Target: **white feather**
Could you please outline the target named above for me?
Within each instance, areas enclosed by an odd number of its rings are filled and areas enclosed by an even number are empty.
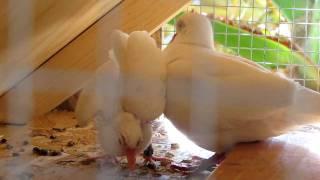
[[[165,102],[165,90],[166,70],[165,61],[163,61],[161,51],[156,45],[155,41],[150,36],[147,32],[141,31],[137,31],[130,34],[128,40],[124,67],[120,67],[123,86],[123,107],[125,111],[133,113],[143,121],[150,121],[155,119],[163,113]]]
[[[211,29],[210,22],[203,16],[195,14],[188,14],[185,19],[183,16],[181,20],[185,25],[185,29],[180,30],[177,35],[180,39],[188,39],[188,42],[174,40],[170,46],[165,50],[165,59],[168,64],[167,99],[165,111],[165,115],[183,132],[191,139],[199,145],[203,147],[217,152],[221,151],[225,151],[236,143],[260,140],[279,135],[299,125],[310,123],[320,118],[320,94],[311,90],[307,89],[292,81],[282,77],[254,63],[239,57],[227,55],[215,51],[210,48],[206,42],[199,42],[196,36],[189,36],[189,34],[184,32],[194,31],[189,29],[195,28],[195,31],[203,28]],[[200,27],[193,27],[195,24],[204,24]],[[212,35],[205,37],[212,38]],[[203,39],[201,34],[199,39]],[[193,21],[202,21],[197,23]]]
[[[155,49],[149,35],[143,33],[142,38],[148,42],[142,42],[140,38],[141,32],[133,33],[130,37],[126,34],[120,31],[115,31],[112,35],[112,43],[113,47],[109,54],[109,60],[98,69],[93,79],[85,86],[80,95],[76,109],[76,115],[80,125],[85,125],[89,120],[96,119],[96,121],[100,143],[107,153],[113,155],[123,155],[125,148],[136,149],[138,153],[150,144],[151,136],[151,128],[150,124],[144,123],[141,119],[153,118],[155,112],[159,114],[163,111],[164,102],[157,104],[159,111],[152,108],[141,111],[142,107],[137,100],[137,94],[142,93],[139,91],[132,93],[130,92],[138,89],[134,88],[141,88],[142,92],[151,96],[148,102],[156,100],[152,95],[160,96],[164,99],[165,90],[149,89],[144,80],[149,79],[158,81],[159,73],[165,73],[152,69],[147,69],[143,62],[145,62],[144,58],[148,58],[149,62],[147,63],[150,68],[152,63],[159,64],[160,52]],[[129,77],[138,81],[123,80],[123,77]],[[143,74],[145,78],[141,78],[141,71],[147,72]],[[148,51],[147,55],[141,53],[145,50]],[[139,43],[147,43],[140,46]],[[150,55],[154,53],[154,58]],[[165,86],[164,81],[161,86]],[[132,96],[128,99],[128,94]],[[125,103],[127,98],[129,103]],[[150,107],[154,107],[151,103]]]

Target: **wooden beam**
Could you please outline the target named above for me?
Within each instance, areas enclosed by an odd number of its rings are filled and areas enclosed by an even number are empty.
[[[112,8],[122,0],[66,0],[5,0],[0,2],[0,90],[0,95],[7,91],[33,71],[59,50],[105,14]]]
[[[152,34],[152,38],[154,38],[156,42],[157,46],[157,47],[162,48],[162,29],[159,29],[159,30]]]
[[[14,123],[24,123],[29,119],[35,116],[43,114],[51,110],[73,94],[81,89],[84,85],[92,76],[97,68],[108,59],[109,39],[111,32],[115,29],[120,29],[126,32],[138,30],[143,30],[147,31],[151,34],[161,27],[162,24],[176,15],[179,11],[190,3],[190,0],[181,0],[177,1],[167,0],[126,0],[116,7],[97,22],[60,51],[47,62],[3,96],[0,99],[0,121]],[[29,115],[15,117],[15,114],[20,111]],[[27,96],[32,98],[27,99],[25,97]]]

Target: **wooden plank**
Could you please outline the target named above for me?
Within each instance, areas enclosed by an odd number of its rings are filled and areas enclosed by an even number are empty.
[[[16,83],[24,78],[36,68],[82,32],[105,14],[112,8],[122,0],[119,0],[42,0],[4,0],[0,2],[0,91],[0,95],[15,85]]]
[[[97,67],[108,60],[109,39],[110,33],[115,29],[120,29],[126,32],[138,30],[145,30],[152,33],[161,27],[162,24],[170,19],[191,2],[188,0],[181,0],[177,1],[167,0],[126,0],[111,11],[64,48],[51,58],[31,75],[16,86],[0,98],[0,121],[14,123],[24,123],[29,119],[35,116],[48,112],[83,87],[87,80],[90,79]],[[14,114],[25,114],[23,117]]]
[[[302,179],[304,180],[319,179],[320,159],[320,144],[319,140],[320,132],[320,127],[315,128],[310,126],[300,131],[295,132],[275,138],[269,140],[264,142],[248,144],[241,144],[235,147],[215,172],[211,175],[209,179],[224,180],[234,179],[241,180],[248,180],[246,179],[258,180],[262,179],[267,180]]]
[[[162,29],[159,29],[159,30],[152,34],[152,38],[154,38],[156,42],[158,48],[162,48],[162,32],[163,34]]]

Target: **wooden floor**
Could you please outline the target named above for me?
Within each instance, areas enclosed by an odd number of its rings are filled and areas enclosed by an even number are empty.
[[[241,144],[234,148],[228,155],[226,159],[216,170],[209,179],[230,180],[270,180],[316,180],[320,179],[320,128],[317,126],[307,126],[297,131],[268,140],[264,142],[245,144]]]
[[[59,113],[57,112],[35,121],[27,126],[0,126],[0,140],[2,135],[8,139],[8,143],[13,147],[8,149],[5,144],[0,144],[0,180],[5,179],[69,179],[73,178],[80,179],[104,179],[105,177],[117,179],[120,173],[122,179],[137,179],[137,177],[142,177],[142,179],[184,179],[187,177],[177,173],[168,173],[160,178],[154,176],[155,174],[149,171],[139,172],[144,173],[134,177],[128,176],[128,171],[123,170],[119,165],[101,168],[98,162],[83,164],[82,161],[95,156],[103,154],[95,139],[96,133],[92,128],[83,129],[75,127],[76,121],[73,113]],[[230,152],[220,166],[214,171],[209,179],[236,180],[263,180],[267,179],[274,180],[307,180],[320,179],[320,126],[308,126],[293,132],[262,142],[238,145]],[[181,145],[179,151],[170,149],[170,144],[163,143],[162,139],[158,137],[153,142],[157,148],[156,155],[164,157],[171,154],[177,162],[191,156],[181,149]],[[37,156],[32,153],[33,146],[45,147],[52,149],[63,149],[62,155],[54,157],[49,157]],[[206,179],[208,173],[193,177],[190,179]],[[52,131],[52,127],[60,129],[67,128],[66,132]],[[76,143],[72,147],[67,145],[70,140]],[[52,132],[55,137],[51,138]],[[20,154],[16,157],[14,153]]]

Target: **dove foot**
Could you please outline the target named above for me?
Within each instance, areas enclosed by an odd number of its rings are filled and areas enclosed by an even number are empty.
[[[210,170],[215,167],[219,165],[225,158],[225,153],[217,153],[215,154],[208,159],[203,160],[200,165],[196,171],[196,172],[200,172],[206,170]]]
[[[164,166],[171,163],[172,161],[172,160],[165,158],[157,157],[153,156],[153,151],[154,153],[153,149],[152,144],[150,144],[143,153],[144,162],[144,166],[151,167],[155,167],[155,161],[161,162],[159,163]]]
[[[145,166],[149,164],[154,164],[153,159],[153,155],[154,151],[151,143],[144,151],[143,153],[144,163],[143,163]]]

